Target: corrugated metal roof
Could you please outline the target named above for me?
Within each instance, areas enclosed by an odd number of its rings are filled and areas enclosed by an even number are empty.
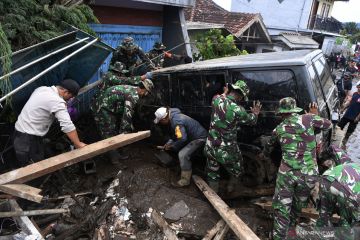
[[[302,65],[304,65],[317,55],[321,53],[321,50],[298,50],[296,51],[288,51],[267,53],[263,53],[244,55],[231,57],[227,57],[203,61],[187,64],[179,65],[171,67],[165,68],[155,71],[155,73],[161,73],[172,72],[177,71],[182,72],[202,70],[210,70],[228,68],[228,69],[235,68],[269,67]]]

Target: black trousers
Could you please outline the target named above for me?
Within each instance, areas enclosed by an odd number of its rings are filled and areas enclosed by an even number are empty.
[[[355,121],[344,117],[342,117],[338,124],[338,125],[341,129],[342,131],[343,129],[348,122],[349,124],[349,125],[345,134],[345,139],[348,139],[353,132],[355,131],[357,124],[357,123],[353,122]]]
[[[43,141],[42,137],[37,136],[24,133],[15,130],[14,136],[14,140],[13,144],[17,159],[22,168],[23,167],[31,163],[39,161],[44,159],[44,150]]]

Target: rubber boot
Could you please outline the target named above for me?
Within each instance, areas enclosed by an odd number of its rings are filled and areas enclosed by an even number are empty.
[[[232,193],[235,189],[236,186],[239,181],[239,179],[231,175],[229,180],[227,184],[227,193]]]
[[[175,187],[185,187],[189,185],[190,185],[190,181],[192,173],[192,170],[186,171],[182,170],[181,172],[181,176],[180,180],[179,180],[175,183],[171,184]]]
[[[209,181],[208,184],[211,189],[217,194],[219,193],[219,182],[217,181]]]

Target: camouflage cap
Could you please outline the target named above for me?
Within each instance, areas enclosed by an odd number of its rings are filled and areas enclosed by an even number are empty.
[[[128,49],[134,48],[135,47],[134,40],[132,37],[127,37],[122,40],[121,48]]]
[[[150,93],[151,93],[154,87],[154,86],[153,82],[149,79],[146,79],[142,82],[146,90]]]
[[[129,71],[125,69],[125,65],[121,62],[118,61],[116,62],[112,65],[110,66],[110,70],[115,71],[121,73],[128,73]]]
[[[231,88],[236,89],[234,90],[239,90],[242,94],[243,95],[245,100],[248,101],[248,96],[250,91],[247,85],[244,80],[238,80],[234,83],[236,84],[230,84]]]
[[[296,100],[294,98],[290,97],[285,97],[287,98],[282,98],[279,102],[279,108],[277,113],[279,114],[286,113],[295,113],[303,111],[303,109],[296,106]]]
[[[162,44],[164,43],[159,42],[155,42],[154,46],[152,47],[157,50],[162,50],[166,49],[166,46]]]

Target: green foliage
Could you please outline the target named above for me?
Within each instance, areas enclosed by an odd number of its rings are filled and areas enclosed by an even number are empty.
[[[203,34],[198,36],[196,42],[196,47],[200,53],[194,53],[193,59],[194,57],[195,61],[211,59],[229,56],[234,56],[238,55],[247,54],[245,50],[243,51],[239,50],[236,46],[234,42],[234,35],[229,35],[225,37],[222,34],[221,30],[217,29],[212,29],[207,32]]]
[[[11,70],[11,63],[12,65],[11,56],[11,48],[7,40],[7,38],[4,31],[3,31],[1,23],[0,24],[0,49],[1,57],[0,55],[1,65],[1,71],[1,76],[6,74],[10,72]],[[11,89],[10,77],[5,77],[4,79],[0,80],[0,85],[1,95],[10,91]]]
[[[359,32],[359,30],[356,23],[354,22],[348,22],[344,24],[344,29],[343,29],[346,34],[351,34],[349,35],[355,34]]]
[[[59,1],[39,0],[0,0],[0,21],[3,27],[3,30],[9,41],[14,51],[49,39],[64,33],[64,32],[69,26],[68,24],[72,25],[80,29],[93,35],[96,34],[89,28],[88,23],[98,23],[98,21],[94,15],[90,7],[84,4],[68,4],[65,6],[53,3]]]

